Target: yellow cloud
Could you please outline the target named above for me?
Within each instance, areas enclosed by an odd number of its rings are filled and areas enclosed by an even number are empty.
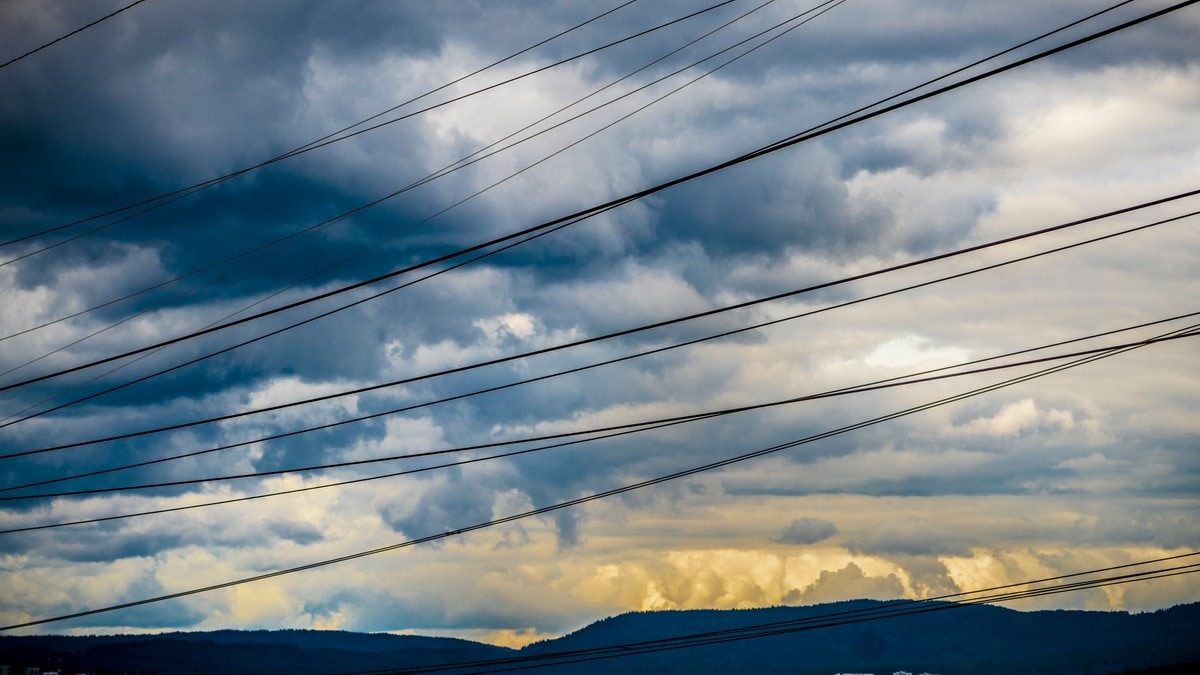
[[[266,582],[239,586],[230,590],[229,611],[232,619],[239,625],[255,625],[259,624],[288,625],[295,614],[296,604],[295,600],[277,584]]]
[[[596,565],[587,573],[578,575],[567,590],[576,599],[624,611],[713,608],[722,609],[750,608],[785,604],[797,591],[813,585],[826,573],[837,571],[855,563],[860,577],[891,579],[905,589],[906,574],[893,564],[870,557],[849,555],[845,550],[831,547],[794,554],[774,550],[716,549],[695,549],[658,552],[647,551],[641,556],[632,556],[624,562]]]

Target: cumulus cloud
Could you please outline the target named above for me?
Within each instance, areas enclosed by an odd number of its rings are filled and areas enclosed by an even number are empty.
[[[793,589],[784,596],[785,603],[806,605],[860,598],[891,599],[904,597],[904,586],[894,573],[883,577],[868,577],[859,566],[852,562],[840,570],[822,572],[817,581],[803,589]]]
[[[1070,431],[1076,425],[1071,411],[1058,409],[1040,410],[1033,399],[1024,399],[1018,402],[1006,405],[993,416],[971,420],[960,426],[956,431],[966,435],[980,435],[1001,438],[1009,438],[1041,430],[1052,431]]]

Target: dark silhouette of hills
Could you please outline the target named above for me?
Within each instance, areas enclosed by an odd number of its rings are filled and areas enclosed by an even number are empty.
[[[1070,611],[1021,612],[991,605],[958,606],[951,603],[927,603],[932,612],[800,631],[781,635],[622,658],[614,662],[595,662],[573,665],[570,673],[611,672],[615,662],[622,672],[639,673],[691,672],[700,673],[818,673],[859,672],[892,673],[897,671],[945,673],[1117,673],[1200,661],[1200,604],[1183,605],[1153,613]],[[553,642],[530,645],[524,654],[653,641],[673,635],[706,633],[739,627],[823,617],[814,624],[861,619],[851,612],[888,607],[878,601],[854,601],[796,608],[784,607],[745,611],[700,610],[662,613],[631,613],[603,620]]]
[[[394,669],[401,672],[441,664],[475,664],[452,672],[477,672],[539,664],[538,673],[794,673],[897,672],[956,674],[987,673],[1140,673],[1160,675],[1200,672],[1200,602],[1150,613],[1074,611],[1021,612],[995,606],[924,603],[910,607],[928,611],[913,615],[829,626],[830,621],[850,621],[891,607],[879,601],[856,601],[804,607],[631,613],[601,620],[567,636],[513,650],[456,639],[306,630],[170,633],[154,635],[70,637],[62,636],[0,637],[0,664],[31,665],[70,672],[153,673],[158,675],[226,673],[338,673]],[[639,653],[651,641],[687,635],[732,636],[727,631],[763,625],[807,630],[688,648]],[[621,657],[597,659],[617,652]]]
[[[254,631],[223,630],[211,632],[180,632],[149,635],[0,637],[0,665],[34,666],[64,672],[109,673],[152,673],[156,675],[200,675],[254,673],[270,675],[331,673],[359,670],[374,670],[511,657],[513,650],[458,639],[400,635],[308,630]]]

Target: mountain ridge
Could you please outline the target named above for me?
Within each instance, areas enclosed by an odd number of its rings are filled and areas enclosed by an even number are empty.
[[[534,643],[518,650],[455,638],[301,629],[189,632],[130,635],[68,636],[0,636],[0,664],[84,672],[139,672],[160,675],[214,673],[321,673],[375,671],[418,672],[451,664],[476,664],[443,672],[471,672],[502,667],[505,660],[518,667],[537,665],[540,673],[612,672],[661,673],[787,672],[792,673],[887,672],[991,673],[995,672],[1058,673],[1123,673],[1200,664],[1200,602],[1149,612],[1070,610],[1019,611],[998,606],[856,600],[816,605],[723,610],[709,609],[630,612],[601,619],[561,637]],[[699,634],[687,644],[719,638],[722,642],[678,649],[679,642],[652,642]],[[884,619],[870,619],[897,606],[922,612]],[[779,632],[763,638],[732,640],[748,630]]]

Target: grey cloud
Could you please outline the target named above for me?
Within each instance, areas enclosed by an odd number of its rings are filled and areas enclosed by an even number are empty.
[[[972,537],[945,529],[932,523],[910,518],[902,521],[883,521],[867,532],[848,536],[848,546],[851,550],[873,555],[889,555],[894,554],[914,556],[951,555],[967,555],[969,545],[974,542]]]
[[[803,545],[813,544],[831,537],[836,534],[838,530],[835,524],[829,521],[817,518],[806,517],[793,520],[780,536],[777,541],[781,543]]]
[[[126,532],[96,531],[84,534],[49,531],[24,534],[25,540],[21,542],[6,542],[4,547],[11,553],[33,553],[46,560],[60,559],[74,563],[97,563],[132,558],[152,557],[162,552],[194,543],[181,532]]]
[[[818,250],[838,253],[879,234],[880,223],[860,222],[848,207],[846,189],[839,177],[841,169],[835,157],[817,147],[736,168],[722,179],[723,190],[713,191],[707,179],[671,192],[664,197],[672,217],[659,228],[663,233],[679,240],[703,242],[704,249],[715,257],[766,251],[782,253],[793,247],[803,250]]]
[[[1194,519],[1178,513],[1108,513],[1091,521],[1083,520],[1077,521],[1069,534],[1075,541],[1096,544],[1103,542],[1119,542],[1129,545],[1143,545],[1159,546],[1167,549],[1194,548],[1200,544],[1200,527]]]
[[[94,628],[109,632],[115,628],[132,628],[170,630],[192,630],[208,616],[203,609],[159,603],[134,607],[122,613],[118,623],[103,614],[67,620],[59,624],[61,630],[85,628]],[[160,588],[149,589],[139,588],[129,594],[130,598],[141,598],[161,592]]]
[[[325,539],[325,534],[320,529],[308,523],[279,520],[272,520],[266,526],[268,531],[278,537],[301,545],[314,543]]]
[[[577,546],[580,542],[580,524],[583,519],[582,513],[578,510],[560,509],[554,513],[553,518],[557,529],[559,548],[568,549]]]
[[[492,513],[493,496],[489,487],[476,483],[472,485],[435,478],[414,480],[406,483],[396,496],[384,498],[378,507],[379,515],[388,526],[410,538],[417,538],[455,530],[460,527],[490,520]]]
[[[945,596],[963,591],[951,577],[947,568],[939,559],[925,554],[908,555],[902,554],[889,556],[888,560],[898,565],[907,573],[910,587],[917,596],[923,598]]]

